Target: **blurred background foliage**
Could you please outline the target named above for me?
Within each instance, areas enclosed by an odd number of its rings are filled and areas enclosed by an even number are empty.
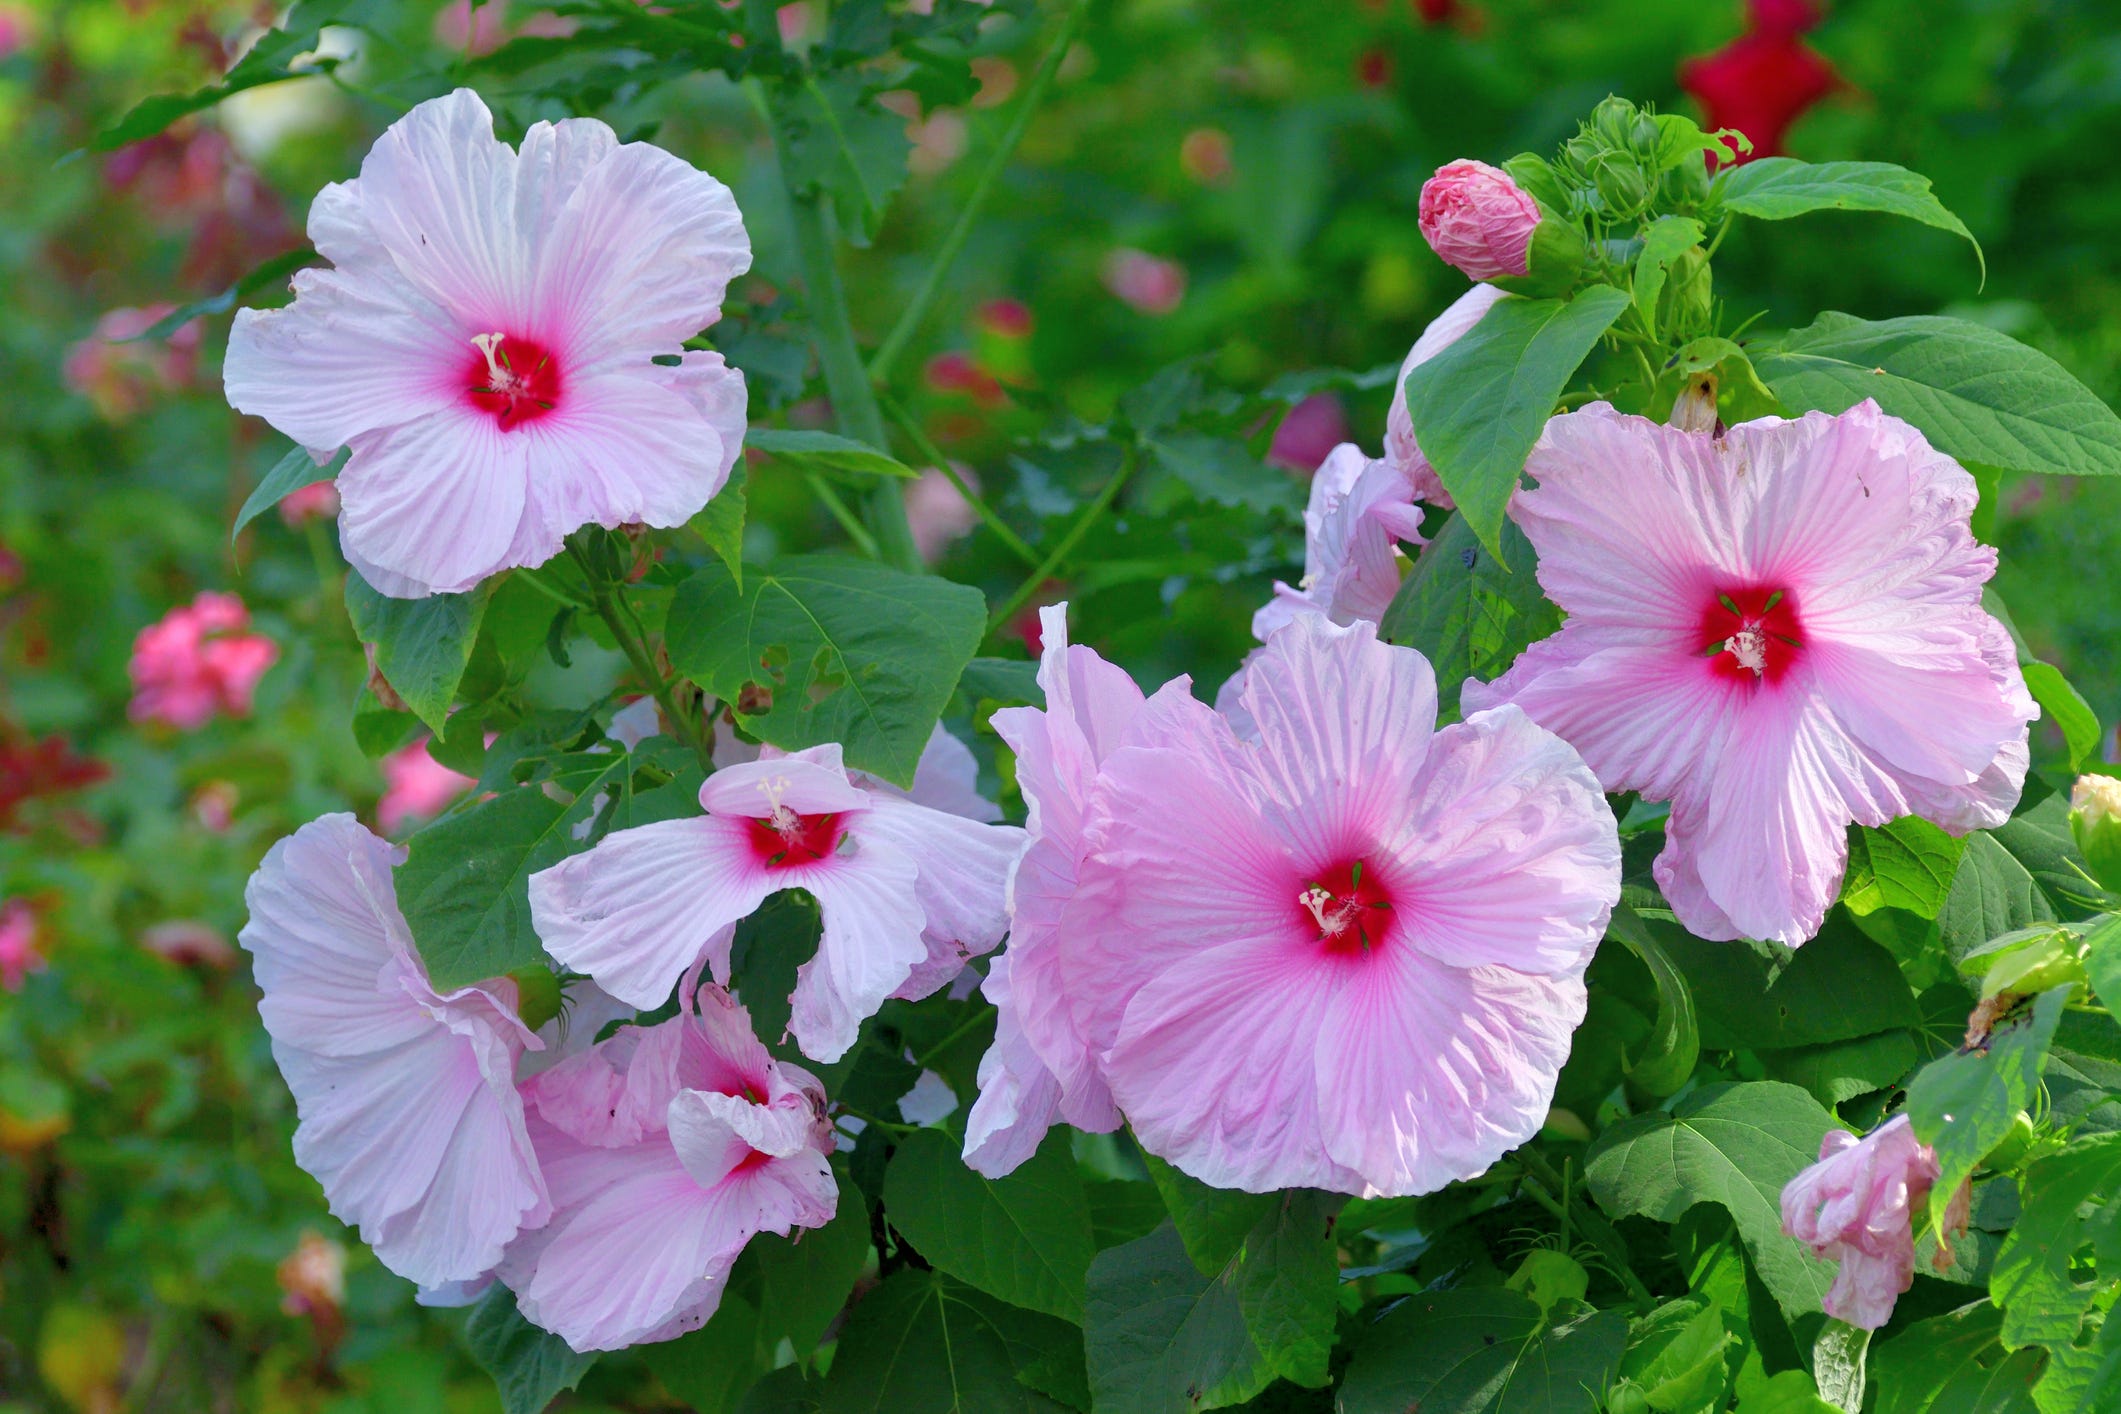
[[[514,126],[581,107],[695,160],[736,188],[757,252],[713,340],[750,375],[754,419],[817,427],[827,420],[789,289],[800,284],[772,150],[747,93],[720,75],[642,76],[556,42],[566,23],[517,0],[478,8],[369,0],[319,10],[362,26],[323,31],[332,74],[263,87],[116,152],[85,149],[139,98],[211,84],[279,14],[189,0],[0,0],[0,699],[0,896],[33,922],[0,969],[0,1409],[468,1412],[496,1407],[451,1314],[426,1312],[335,1223],[287,1150],[293,1119],[235,953],[243,880],[269,842],[323,811],[353,807],[373,822],[389,781],[350,727],[367,669],[338,601],[341,570],[329,520],[262,516],[231,547],[227,527],[279,447],[218,395],[225,313],[161,339],[121,340],[301,244],[307,196],[343,176],[401,105],[467,81]],[[1963,242],[1905,223],[1855,216],[1739,226],[1716,264],[1729,309],[1781,328],[1829,308],[1872,316],[1944,311],[1992,323],[2052,354],[2110,402],[2121,397],[2121,194],[2103,162],[2121,143],[2121,23],[2101,0],[1838,0],[1813,29],[1762,42],[1763,0],[1100,0],[976,227],[942,300],[890,372],[897,455],[918,466],[941,448],[1033,546],[1049,545],[1112,470],[1113,447],[1085,431],[1118,416],[1151,430],[1162,399],[1209,410],[1249,447],[1249,473],[1182,446],[1138,481],[1041,598],[1071,598],[1077,633],[1152,681],[1186,670],[1211,691],[1249,645],[1249,614],[1299,558],[1302,476],[1337,439],[1379,445],[1392,371],[1423,323],[1464,288],[1415,231],[1419,185],[1444,160],[1550,150],[1606,92],[1723,121],[1681,88],[1682,66],[1720,104],[1794,85],[1819,92],[1781,144],[1798,157],[1890,160],[1928,174],[1986,248],[1986,288]],[[1044,49],[1053,16],[1004,5],[979,40],[974,94],[898,95],[908,170],[868,245],[842,266],[859,336],[872,347],[907,303]],[[2024,635],[2111,720],[2121,709],[2115,640],[2121,485],[2063,479],[2003,484],[1992,508],[2002,591]],[[279,653],[250,710],[190,732],[127,719],[134,635],[203,589],[236,591]],[[754,461],[748,539],[754,553],[845,543],[805,482]],[[1001,605],[1026,566],[930,481],[932,550]],[[637,1358],[610,1358],[593,1371],[576,1407],[655,1408],[661,1395]],[[572,703],[614,679],[615,659],[581,651],[532,684]],[[826,34],[828,0],[782,7],[782,37],[797,50]],[[896,167],[896,125],[879,137],[882,168]],[[386,825],[434,807],[400,799]]]

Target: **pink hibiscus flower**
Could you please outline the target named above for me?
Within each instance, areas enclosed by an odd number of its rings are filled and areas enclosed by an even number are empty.
[[[256,683],[277,659],[279,650],[271,639],[248,632],[250,617],[240,598],[227,593],[201,592],[190,606],[178,606],[137,635],[128,669],[135,691],[128,712],[134,721],[157,721],[182,730],[198,730],[218,712],[241,717],[249,713]]]
[[[514,1083],[517,1058],[540,1044],[518,1019],[515,982],[498,978],[444,995],[433,990],[396,901],[391,870],[404,854],[367,831],[349,814],[316,819],[273,847],[246,888],[250,917],[238,939],[253,955],[262,1018],[300,1115],[293,1146],[297,1162],[322,1183],[333,1215],[356,1226],[386,1267],[427,1288],[476,1278],[493,1268],[519,1230],[544,1223],[550,1209]]]
[[[2006,631],[1980,604],[1997,557],[1971,536],[1975,481],[1911,427],[1866,402],[1844,414],[1760,419],[1714,439],[1594,406],[1552,420],[1526,466],[1539,485],[1516,496],[1512,512],[1538,551],[1540,586],[1569,616],[1560,633],[1532,647],[1494,684],[1466,683],[1462,699],[1471,709],[1513,703],[1576,746],[1608,787],[1672,803],[1655,877],[1684,925],[1702,938],[1753,937],[1797,945],[1816,933],[1842,885],[1848,827],[1918,814],[1955,833],[2002,824],[2018,798],[2028,764],[2027,725],[2036,715]]]
[[[377,823],[386,834],[396,834],[406,823],[435,817],[474,784],[473,779],[436,762],[430,752],[430,742],[423,738],[387,755],[379,764],[386,785],[376,810]]]
[[[710,987],[681,1014],[651,1028],[633,1027],[525,1082],[532,1134],[553,1196],[550,1224],[517,1240],[497,1273],[516,1293],[523,1316],[585,1352],[666,1340],[696,1329],[712,1317],[735,1259],[754,1234],[820,1227],[834,1216],[838,1195],[828,1158],[833,1142],[822,1087],[807,1071],[774,1062],[752,1032],[748,1013],[724,992]]]
[[[38,947],[38,927],[36,913],[29,903],[20,899],[0,900],[0,986],[11,992],[20,992],[29,974],[43,972],[47,961]]]
[[[1337,624],[1381,619],[1401,583],[1399,540],[1420,544],[1421,511],[1413,505],[1413,492],[1407,477],[1386,462],[1369,460],[1353,443],[1336,446],[1314,475],[1306,512],[1306,572],[1299,588],[1276,582],[1273,599],[1254,614],[1253,635],[1263,640],[1304,611],[1320,612]]]
[[[1301,1185],[1372,1194],[1420,1194],[1477,1174],[1539,1129],[1586,1001],[1582,975],[1620,890],[1618,829],[1590,771],[1567,745],[1511,708],[1479,715],[1436,733],[1434,675],[1419,654],[1380,643],[1368,623],[1339,627],[1309,613],[1272,636],[1242,695],[1257,742],[1181,692],[1159,703],[1170,723],[1104,755],[1080,821],[1086,849],[1058,923],[1054,967],[1073,1026],[1143,1147],[1209,1184],[1260,1191]],[[1020,1014],[1047,998],[1011,996]],[[1026,972],[1011,972],[1011,988],[1028,992]]]
[[[706,815],[617,831],[589,851],[531,876],[530,899],[535,928],[556,961],[590,976],[616,997],[643,1008],[660,1005],[679,976],[704,957],[726,985],[735,925],[776,892],[801,887],[820,901],[824,929],[816,956],[798,970],[791,1029],[805,1053],[829,1063],[853,1044],[859,1024],[891,996],[920,998],[947,984],[967,959],[996,947],[1007,925],[1003,888],[1023,833],[919,805],[904,793],[849,776],[837,744],[722,767],[708,779],[699,796]]]
[[[1835,1280],[1822,1302],[1828,1314],[1849,1324],[1874,1331],[1888,1323],[1898,1296],[1912,1285],[1914,1262],[1914,1223],[1941,1171],[1934,1150],[1916,1140],[1909,1118],[1902,1113],[1862,1139],[1840,1128],[1830,1129],[1822,1139],[1819,1159],[1785,1186],[1781,1199],[1784,1233],[1808,1244],[1816,1257],[1840,1263]],[[1946,1232],[1963,1231],[1969,1217],[1970,1190],[1963,1184],[1944,1215]],[[1952,1264],[1950,1247],[1941,1240],[1933,1264],[1941,1271]]]
[[[1420,449],[1410,415],[1404,385],[1412,370],[1432,358],[1472,329],[1505,292],[1491,285],[1478,284],[1461,296],[1425,329],[1404,360],[1395,383],[1393,400],[1388,411],[1383,460],[1407,478],[1416,498],[1447,510],[1455,504],[1434,469]]]
[[[743,378],[714,353],[681,351],[682,343],[717,318],[726,283],[749,267],[749,242],[727,187],[668,153],[644,144],[619,144],[610,127],[588,118],[532,125],[519,152],[494,138],[491,115],[474,92],[461,90],[419,105],[377,140],[357,179],[325,187],[310,210],[309,234],[334,268],[297,272],[292,306],[238,312],[224,369],[228,400],[326,457],[343,444],[353,451],[338,479],[340,541],[349,561],[379,591],[404,598],[467,590],[498,569],[542,563],[582,524],[683,525],[725,482],[744,436]]]

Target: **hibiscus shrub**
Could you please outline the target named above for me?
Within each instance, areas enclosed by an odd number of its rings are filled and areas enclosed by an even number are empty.
[[[390,785],[369,827],[307,782],[312,819],[262,851],[240,930],[301,1167],[392,1278],[374,1299],[439,1308],[513,1414],[553,1405],[715,1411],[1711,1411],[2121,1410],[2121,1273],[2111,1223],[2121,1193],[2121,795],[2095,714],[2010,624],[1987,535],[2002,477],[2121,474],[2121,419],[2058,363],[1988,324],[1944,316],[1761,318],[1717,280],[1730,233],[1834,210],[1921,224],[1981,249],[1921,175],[1891,164],[1771,156],[1786,116],[1749,135],[1607,97],[1554,153],[1448,162],[1421,188],[1418,234],[1470,283],[1395,365],[1295,375],[1248,395],[1182,360],[1088,415],[1017,388],[1008,496],[954,467],[892,383],[1026,125],[1013,119],[905,306],[865,357],[841,277],[842,245],[875,238],[908,157],[882,92],[961,100],[997,49],[1041,45],[1012,101],[1030,115],[1064,66],[1092,8],[846,0],[811,34],[763,4],[643,7],[614,0],[455,64],[362,75],[406,110],[310,204],[306,250],[148,328],[148,345],[237,304],[222,366],[227,401],[280,438],[232,529],[276,509],[343,593],[299,635],[262,633],[238,597],[205,592],[138,634],[132,715],[158,731],[272,710],[275,664],[365,656],[349,734]],[[1068,603],[1105,585],[1283,562],[1301,529],[1302,573],[1256,606],[1217,596],[1214,634],[1255,645],[1151,688],[1102,654]],[[620,121],[646,92],[706,72],[750,101],[780,181],[732,187]],[[327,23],[386,28],[370,10],[304,0],[209,89],[141,103],[98,141],[135,144],[235,93],[319,68]],[[48,1078],[0,1067],[0,1138],[38,1182],[4,1211],[63,1264],[59,1167],[39,1155],[69,1122]],[[320,1367],[361,1338],[333,1245],[312,1233],[279,1270],[289,1309],[315,1324]],[[62,1306],[39,1334],[42,1382],[85,1408],[110,1392],[121,1336]],[[1391,386],[1381,454],[1348,442],[1296,456],[1302,397],[1323,387]],[[929,372],[975,429],[1011,398],[1001,353]],[[22,799],[92,785],[99,766],[1,737]],[[1137,309],[1175,308],[1185,272],[1130,250],[1102,278]],[[0,903],[0,983],[44,967],[38,899]],[[186,966],[236,964],[211,928],[166,925],[148,945]],[[766,224],[792,255],[793,288],[735,287]],[[943,545],[970,535],[1009,567],[975,585],[934,572]],[[1800,4],[1754,6],[1761,42],[1795,46],[1817,16]],[[981,316],[1004,350],[1030,314],[995,306]],[[233,803],[200,789],[194,816],[219,831]],[[813,511],[800,538],[754,503]]]

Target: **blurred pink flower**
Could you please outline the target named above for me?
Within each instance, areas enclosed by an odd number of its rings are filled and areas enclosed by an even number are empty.
[[[141,934],[140,943],[145,949],[180,966],[198,966],[224,972],[233,966],[237,959],[236,951],[223,934],[206,923],[196,920],[169,920],[149,927]]]
[[[349,561],[379,592],[402,598],[463,591],[503,568],[542,563],[581,525],[682,525],[726,482],[746,426],[743,377],[713,352],[681,352],[682,342],[716,319],[725,285],[750,265],[749,241],[728,188],[670,153],[643,143],[622,144],[606,124],[585,118],[530,125],[519,150],[495,138],[491,112],[469,88],[420,104],[377,139],[355,179],[327,187],[310,209],[310,232],[333,267],[297,271],[293,305],[237,312],[223,372],[230,404],[269,422],[319,456],[345,445],[352,453],[338,479],[340,543]]]
[[[35,912],[25,899],[0,900],[0,987],[19,993],[28,974],[45,970],[46,960],[37,947],[38,925]]]
[[[436,816],[474,784],[473,779],[435,762],[430,753],[428,739],[421,739],[390,754],[379,763],[386,786],[377,806],[377,823],[385,834],[396,834],[407,822],[422,821]]]
[[[1347,440],[1349,429],[1345,409],[1339,398],[1331,393],[1315,393],[1304,398],[1291,407],[1275,430],[1266,457],[1267,463],[1307,474],[1319,466],[1334,448]]]
[[[128,670],[135,689],[128,713],[134,721],[157,721],[185,731],[199,729],[218,712],[241,717],[249,713],[256,683],[280,656],[273,640],[249,632],[249,613],[238,597],[227,593],[201,592],[189,606],[177,606],[136,637]]]
[[[141,413],[158,394],[188,387],[195,373],[202,328],[199,320],[188,321],[163,340],[130,341],[170,313],[176,307],[165,303],[139,308],[121,308],[108,311],[98,321],[92,334],[68,348],[61,372],[69,388],[89,399],[106,420],[121,421]]]
[[[1034,330],[1034,314],[1030,307],[1021,300],[1006,297],[984,300],[975,311],[975,321],[983,332],[1005,339],[1017,339],[1028,338]]]
[[[908,519],[918,554],[925,563],[934,564],[953,542],[968,534],[979,521],[971,505],[942,471],[930,467],[907,485],[904,494]],[[977,480],[968,468],[959,467],[959,475],[976,490]]]
[[[1187,281],[1186,269],[1176,262],[1130,248],[1121,248],[1110,253],[1103,266],[1102,277],[1108,291],[1138,312],[1154,316],[1166,315],[1176,309],[1184,297]]]
[[[1815,935],[1842,888],[1851,823],[1875,826],[1916,814],[1955,834],[2002,825],[2019,799],[2028,766],[2028,723],[2036,717],[2007,629],[1982,606],[1997,554],[1972,538],[1975,479],[1911,427],[1866,400],[1844,414],[1755,419],[1714,438],[1618,413],[1603,402],[1551,420],[1525,466],[1536,487],[1517,492],[1510,512],[1537,551],[1539,587],[1568,615],[1560,632],[1530,647],[1493,683],[1466,682],[1461,697],[1468,712],[1513,703],[1578,748],[1608,788],[1672,802],[1654,875],[1685,928],[1702,939],[1756,938],[1796,946]]]
[[[278,505],[278,514],[287,525],[298,528],[312,521],[336,518],[341,503],[335,483],[324,480],[299,488],[282,499]]]
[[[924,378],[930,388],[940,392],[964,393],[981,406],[997,406],[1006,401],[1007,395],[1000,382],[972,356],[960,351],[946,351],[933,356],[924,367]]]
[[[1822,1302],[1828,1314],[1853,1326],[1876,1331],[1889,1321],[1898,1296],[1913,1284],[1914,1228],[1941,1170],[1932,1147],[1919,1143],[1904,1112],[1862,1139],[1840,1128],[1829,1129],[1821,1141],[1818,1160],[1785,1185],[1781,1198],[1783,1232],[1807,1244],[1816,1257],[1839,1263],[1839,1272]],[[1967,1226],[1971,1193],[1963,1183],[1946,1211],[1945,1237]],[[1948,1240],[1940,1240],[1933,1264],[1941,1271],[1953,1260]]]
[[[0,3],[0,61],[28,48],[36,33],[36,13],[20,4]]]
[[[233,783],[225,780],[213,780],[205,783],[195,792],[190,803],[192,816],[202,827],[213,833],[225,833],[232,825],[235,811],[240,801],[240,792]]]
[[[1527,274],[1529,267],[1529,248],[1541,216],[1537,203],[1502,170],[1474,160],[1460,160],[1442,166],[1421,189],[1418,228],[1439,257],[1477,282]]]

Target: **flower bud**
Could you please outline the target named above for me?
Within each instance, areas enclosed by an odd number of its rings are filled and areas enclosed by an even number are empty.
[[[2072,791],[2070,821],[2075,841],[2086,859],[2093,877],[2108,890],[2121,891],[2121,779],[2096,775],[2079,776]]]
[[[2008,1133],[1982,1160],[1982,1167],[1999,1172],[2009,1172],[2031,1151],[2037,1134],[2030,1116],[2021,1109],[2015,1117]]]
[[[1505,1282],[1506,1288],[1525,1294],[1546,1312],[1563,1300],[1582,1301],[1588,1292],[1589,1278],[1586,1268],[1565,1253],[1547,1248],[1536,1248],[1529,1252],[1517,1270]]]
[[[1683,340],[1705,333],[1713,326],[1713,285],[1710,261],[1699,247],[1683,252],[1673,259],[1668,269],[1666,282],[1658,300],[1658,323],[1660,329]]]
[[[507,974],[517,985],[517,1011],[525,1027],[534,1032],[541,1028],[561,1011],[562,991],[558,977],[548,967],[533,965]]]
[[[1528,274],[1532,239],[1542,220],[1539,206],[1505,172],[1476,160],[1461,160],[1443,166],[1422,188],[1418,221],[1423,236],[1441,258],[1477,282]]]

